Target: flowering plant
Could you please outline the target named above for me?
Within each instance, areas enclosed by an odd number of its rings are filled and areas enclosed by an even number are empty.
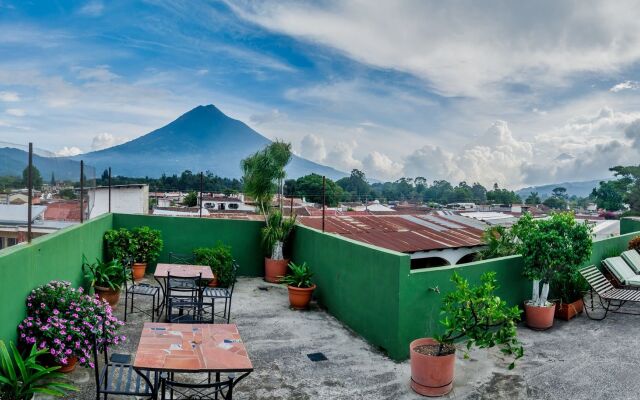
[[[18,326],[20,340],[27,345],[36,345],[38,349],[48,349],[52,359],[59,364],[66,365],[72,357],[77,357],[81,365],[93,368],[92,355],[94,343],[93,339],[94,335],[99,346],[116,345],[120,342],[126,340],[124,336],[118,335],[118,330],[124,323],[115,317],[110,306],[106,301],[84,294],[83,289],[74,289],[69,282],[57,281],[52,281],[33,290],[26,299],[27,311],[27,316]]]

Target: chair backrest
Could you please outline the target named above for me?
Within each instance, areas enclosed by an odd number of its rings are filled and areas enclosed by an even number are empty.
[[[174,264],[193,264],[195,260],[195,255],[192,253],[188,254],[182,253],[169,252],[169,263]]]
[[[234,289],[237,278],[237,274],[238,272],[239,266],[235,260],[233,260],[232,267],[232,276],[231,283],[229,288],[232,295]]]
[[[592,265],[582,269],[579,271],[594,291],[600,296],[604,296],[606,293],[614,288],[613,286],[596,266]]]
[[[635,250],[629,250],[622,253],[621,256],[624,260],[631,268],[636,274],[640,274],[640,253],[639,253]]]
[[[184,294],[189,294],[193,295],[202,290],[200,283],[202,279],[202,274],[200,273],[196,275],[188,277],[180,276],[173,276],[169,273],[167,277],[167,292],[170,296],[172,292],[178,292]]]
[[[622,257],[611,257],[603,260],[603,264],[616,278],[621,284],[625,284],[627,280],[636,276],[634,272],[624,260]]]
[[[176,399],[226,400],[232,399],[232,394],[234,378],[230,377],[226,381],[207,383],[189,383],[172,381],[166,378],[161,378],[161,400]]]

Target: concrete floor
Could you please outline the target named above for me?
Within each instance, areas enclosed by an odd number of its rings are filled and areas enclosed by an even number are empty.
[[[287,288],[265,283],[257,278],[240,278],[236,287],[231,321],[237,324],[256,370],[236,387],[235,399],[419,399],[409,388],[410,367],[408,361],[400,363],[393,362],[330,315],[314,306],[311,310],[301,312],[288,309]],[[570,322],[556,321],[554,328],[546,332],[535,332],[523,327],[518,330],[525,347],[525,355],[514,371],[508,371],[498,351],[474,351],[470,360],[457,359],[455,388],[447,399],[636,399],[640,397],[640,382],[638,368],[640,357],[640,317],[614,314],[603,322],[591,321],[582,315]],[[80,393],[71,395],[68,399],[95,399],[94,384],[90,369],[79,368],[67,378],[82,389]],[[142,320],[138,313],[126,326],[127,344],[117,349],[118,352],[135,352]],[[321,352],[327,356],[327,361],[311,362],[305,354]]]

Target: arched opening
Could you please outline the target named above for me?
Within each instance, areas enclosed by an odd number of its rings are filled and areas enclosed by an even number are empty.
[[[451,265],[446,259],[439,257],[427,257],[425,258],[416,258],[411,260],[411,269],[417,269],[430,268]]]
[[[459,259],[456,265],[460,264],[464,264],[469,263],[476,261],[476,259],[477,253],[473,252],[475,253],[470,253],[466,255]]]

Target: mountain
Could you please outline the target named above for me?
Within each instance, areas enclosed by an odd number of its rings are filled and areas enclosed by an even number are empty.
[[[73,157],[74,161],[82,159],[89,165],[96,167],[96,171],[102,171],[111,166],[114,175],[137,177],[159,177],[163,174],[178,174],[187,169],[194,172],[209,171],[223,177],[240,178],[242,174],[240,163],[242,159],[268,145],[271,141],[252,129],[242,122],[228,117],[213,105],[197,107],[165,126],[124,144],[98,151],[88,153]],[[294,155],[287,169],[287,177],[296,178],[313,172],[336,180],[348,174],[310,161]]]
[[[38,169],[45,183],[49,181],[52,173],[55,175],[56,180],[67,180],[78,181],[80,176],[80,162],[62,158],[44,157],[34,154],[33,159],[34,166]],[[21,176],[28,163],[28,152],[19,149],[7,147],[2,147],[0,150],[0,176]],[[84,173],[89,178],[91,178],[90,173]]]
[[[569,182],[528,187],[517,190],[516,192],[523,200],[527,198],[531,192],[538,192],[538,195],[543,199],[551,196],[553,188],[562,187],[567,188],[567,194],[570,196],[575,195],[579,197],[585,197],[589,196],[594,188],[598,187],[600,182],[604,180],[610,180],[611,178],[600,179],[587,181]]]

